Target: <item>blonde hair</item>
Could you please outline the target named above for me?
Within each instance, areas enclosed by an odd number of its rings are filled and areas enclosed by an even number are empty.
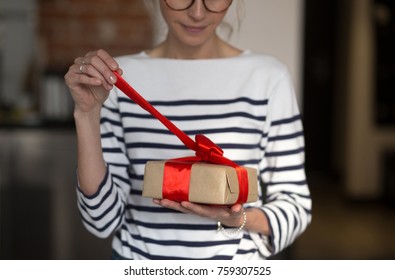
[[[220,36],[224,37],[229,40],[235,31],[240,32],[241,23],[245,15],[245,11],[244,0],[234,0],[226,15],[224,19],[221,23],[219,27],[218,32]],[[167,25],[165,24],[160,11],[159,4],[159,0],[143,0],[144,4],[146,7],[153,21],[154,25],[154,29],[156,40],[161,41],[163,40],[167,33]]]

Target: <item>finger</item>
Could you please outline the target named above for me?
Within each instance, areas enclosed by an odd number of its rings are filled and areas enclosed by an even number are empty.
[[[79,65],[84,64],[92,64],[97,67],[99,71],[105,80],[110,84],[115,84],[117,76],[113,75],[113,71],[117,71],[121,75],[123,75],[123,70],[119,68],[119,66],[115,59],[104,50],[100,49],[100,50],[89,52],[83,57],[79,57],[74,60],[74,63]]]
[[[97,56],[101,58],[109,68],[113,71],[117,70],[119,67],[118,63],[115,60],[112,56],[105,51],[101,49],[97,51]]]
[[[89,63],[88,58],[84,56],[85,57],[78,57],[74,60],[74,64],[80,65],[83,64],[87,64]]]
[[[240,204],[234,204],[236,205],[232,205],[230,209],[232,213],[237,214],[243,213],[242,212],[243,210],[243,206]]]
[[[111,90],[112,89],[115,77],[112,72],[108,71],[113,77],[111,77],[108,79],[106,79],[102,72],[95,65],[91,64],[82,64],[78,66],[78,71],[80,74],[84,74],[89,76],[91,77],[95,77],[101,80],[102,80],[103,85],[107,90]]]
[[[109,82],[95,66],[91,64],[92,58],[88,56],[84,56],[86,57],[79,57],[74,60],[75,66],[73,68],[76,74],[92,76],[97,78],[101,80],[103,85],[106,90],[111,90],[113,86],[113,82]],[[97,85],[101,84],[94,80],[93,85]],[[80,76],[78,80],[84,81],[82,80]]]
[[[79,57],[75,59],[74,63],[77,64],[84,64],[85,61],[87,64],[91,63],[90,58],[97,56],[98,57],[113,71],[117,71],[119,70],[119,66],[115,59],[107,52],[103,49],[99,49],[99,50],[89,52],[83,57]],[[122,70],[118,73],[122,74]]]
[[[116,77],[113,72],[119,68],[112,70],[114,69],[110,68],[107,62],[103,60],[103,58],[97,55],[93,55],[95,56],[87,56],[86,55],[85,60],[81,61],[82,69],[86,68],[88,69],[92,69],[90,73],[99,77],[99,76],[104,80],[110,85],[114,85],[116,81]],[[82,62],[86,62],[86,65],[82,64]],[[95,71],[92,71],[94,67]],[[112,59],[111,57],[112,61],[116,61]]]
[[[74,60],[74,64],[80,65],[91,65],[96,68],[102,77],[110,84],[114,84],[116,80],[115,74],[113,76],[113,71],[119,70],[119,66],[115,59],[109,55],[106,51],[102,50],[95,51],[89,52],[83,57],[79,57]],[[84,67],[82,66],[82,70]]]
[[[154,203],[166,208],[172,209],[174,210],[188,214],[192,214],[194,213],[187,209],[183,208],[180,203],[166,199],[158,200],[160,199],[154,199],[153,201]]]
[[[202,204],[198,204],[186,201],[182,201],[184,202],[181,202],[181,206],[191,211],[195,214],[200,216],[209,218],[214,220],[218,220],[220,218],[225,217],[229,217],[231,213],[230,214],[230,210],[228,207],[214,206],[206,205]]]
[[[122,77],[123,73],[123,70],[120,68],[117,69],[118,75],[119,73]]]
[[[112,71],[118,71],[120,75],[121,73],[122,75],[122,69],[120,72],[119,66],[116,60],[108,53],[104,50],[102,49],[98,49],[100,50],[90,52],[86,54],[86,62],[89,63],[93,63],[91,60],[91,59],[96,57],[103,61],[106,66]],[[82,63],[83,59],[81,60],[80,58],[79,63]]]
[[[95,77],[91,77],[80,73],[80,66],[73,64],[70,68],[68,72],[66,73],[65,78],[66,83],[68,87],[72,89],[81,85],[90,86],[99,86],[103,84],[102,80]]]

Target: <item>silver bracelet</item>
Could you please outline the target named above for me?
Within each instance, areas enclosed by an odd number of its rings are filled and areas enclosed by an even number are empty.
[[[246,224],[247,220],[246,212],[243,209],[243,221],[241,225],[237,229],[233,230],[225,229],[221,223],[221,222],[218,221],[217,224],[217,231],[220,232],[221,232],[228,236],[234,236],[240,233],[240,231],[242,231]]]

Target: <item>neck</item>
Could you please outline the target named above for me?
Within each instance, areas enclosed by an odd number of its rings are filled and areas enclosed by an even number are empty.
[[[192,46],[187,46],[175,40],[171,40],[168,36],[163,44],[164,50],[164,56],[168,58],[183,59],[203,59],[216,58],[221,57],[221,40],[217,37],[213,37],[210,41],[202,45]]]
[[[150,56],[155,57],[169,58],[176,59],[200,59],[221,58],[235,56],[240,54],[240,50],[237,49],[229,45],[223,41],[219,37],[215,37],[211,43],[203,46],[191,46],[185,47],[185,45],[181,46],[174,41],[168,38],[158,46],[148,52]]]

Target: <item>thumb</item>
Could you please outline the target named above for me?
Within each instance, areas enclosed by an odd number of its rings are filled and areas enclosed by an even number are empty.
[[[234,204],[236,205],[232,205],[231,208],[231,212],[234,214],[236,214],[242,211],[243,208],[241,204]]]

